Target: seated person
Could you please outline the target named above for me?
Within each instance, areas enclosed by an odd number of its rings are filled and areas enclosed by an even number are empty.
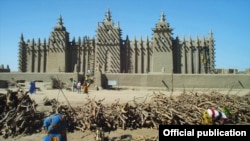
[[[229,110],[227,108],[223,108],[223,109],[224,110],[220,111],[213,109],[208,109],[205,111],[204,111],[202,119],[202,125],[213,125],[217,123],[218,121],[221,125],[225,124],[226,120],[227,121],[230,114]]]
[[[44,130],[48,133],[44,136],[43,141],[67,141],[67,134],[66,136],[67,129],[67,125],[66,116],[62,114],[58,113],[57,114],[53,114],[49,116],[44,119],[43,124]]]

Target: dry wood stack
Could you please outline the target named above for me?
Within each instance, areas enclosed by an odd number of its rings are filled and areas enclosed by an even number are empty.
[[[74,110],[67,105],[61,105],[57,102],[53,103],[54,112],[64,113],[68,119],[68,130],[81,130],[79,131],[91,130],[95,131],[100,129],[105,132],[108,131],[113,131],[119,128],[125,129],[150,128],[158,129],[158,125],[163,124],[188,125],[200,125],[203,111],[208,108],[222,109],[225,106],[231,110],[232,115],[227,124],[250,124],[250,94],[242,96],[222,94],[214,91],[207,94],[200,94],[192,92],[185,92],[178,96],[168,96],[161,92],[154,92],[151,96],[145,97],[144,102],[138,102],[136,98],[132,101],[129,101],[125,103],[120,103],[119,98],[110,104],[102,104],[105,99],[99,100],[92,99],[88,96],[87,103],[83,106],[74,107]],[[0,127],[1,131],[0,134],[4,136],[14,136],[28,132],[41,131],[44,115],[36,111],[36,106],[35,102],[31,100],[27,94],[27,93],[17,91],[19,92],[9,92],[16,95],[21,93],[22,95],[18,100],[16,106],[5,105],[3,111],[0,116]],[[8,95],[7,100],[8,102]]]
[[[210,94],[184,93],[178,96],[166,96],[165,94],[158,92],[160,93],[154,93],[152,96],[148,97],[149,101],[145,99],[145,101],[140,103],[135,100],[125,103],[120,103],[118,99],[110,105],[106,105],[102,104],[102,100],[97,101],[94,99],[87,98],[88,102],[83,107],[79,107],[75,108],[77,115],[73,115],[71,111],[67,111],[66,105],[60,105],[57,109],[61,112],[65,112],[74,121],[75,128],[82,131],[95,129],[97,127],[102,127],[102,129],[111,131],[120,128],[124,129],[131,128],[133,129],[145,127],[148,128],[148,127],[158,129],[158,124],[193,125],[201,125],[202,115],[203,111],[209,108],[221,109],[224,107],[230,108],[232,115],[227,124],[250,124],[250,94],[242,96],[231,95],[227,95],[221,94],[217,92],[211,92]]]
[[[44,114],[40,112],[36,111],[36,108],[37,104],[29,97],[28,92],[25,92],[21,89],[19,89],[14,91],[12,90],[8,90],[7,95],[3,94],[2,93],[1,100],[1,101],[5,101],[0,103],[1,104],[0,108],[1,106],[0,112],[1,110],[0,119],[0,135],[6,138],[10,136],[14,137],[15,136],[22,134],[27,134],[39,132],[41,131],[42,121]]]

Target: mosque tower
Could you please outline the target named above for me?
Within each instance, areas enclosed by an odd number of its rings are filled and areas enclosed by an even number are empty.
[[[152,59],[152,72],[161,72],[172,73],[173,69],[173,62],[172,43],[172,28],[169,27],[169,23],[166,22],[164,13],[162,13],[161,16],[160,20],[153,29],[153,33],[152,46],[153,50]]]
[[[54,29],[51,33],[49,39],[49,46],[47,54],[48,61],[47,62],[47,72],[68,72],[67,67],[68,64],[67,59],[68,57],[67,52],[69,45],[68,46],[69,40],[69,34],[66,30],[66,29],[63,25],[62,17],[60,16],[58,20],[58,22]]]
[[[95,64],[97,64],[103,72],[110,73],[120,73],[121,71],[121,30],[118,23],[118,26],[114,26],[113,22],[111,18],[110,10],[108,9],[106,13],[106,17],[103,22],[98,23],[98,26],[96,32],[97,32],[96,37]]]

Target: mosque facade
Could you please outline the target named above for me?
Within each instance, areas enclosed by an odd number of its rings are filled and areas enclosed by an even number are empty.
[[[141,39],[143,37],[131,39],[127,35],[125,39],[122,39],[122,30],[119,24],[115,25],[112,20],[110,11],[108,9],[105,19],[101,22],[99,22],[96,31],[96,36],[93,38],[86,36],[70,40],[69,33],[64,26],[62,17],[60,16],[57,24],[51,32],[48,39],[40,40],[40,38],[36,41],[33,39],[25,41],[22,33],[21,35],[19,45],[19,58],[18,63],[19,72],[33,72],[38,73],[61,72],[76,72],[86,74],[94,74],[94,72],[98,70],[104,73],[169,73],[192,74],[206,74],[213,73],[215,68],[215,53],[213,33],[209,32],[208,37],[184,38],[180,39],[177,37],[173,37],[173,30],[165,18],[165,13],[160,14],[160,19],[152,30],[152,38]]]

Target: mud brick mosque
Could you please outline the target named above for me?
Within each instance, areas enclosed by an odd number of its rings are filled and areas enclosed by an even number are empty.
[[[215,66],[214,40],[212,32],[208,33],[208,37],[184,38],[180,39],[177,37],[173,37],[173,31],[166,19],[164,13],[160,14],[160,19],[152,30],[152,38],[141,39],[141,37],[132,39],[126,36],[126,39],[122,39],[122,30],[119,24],[115,25],[112,20],[110,10],[107,10],[106,15],[103,21],[98,23],[95,38],[90,38],[86,36],[76,39],[73,37],[71,41],[69,39],[69,33],[64,26],[62,17],[60,16],[57,24],[51,32],[48,40],[44,39],[42,42],[40,38],[36,41],[33,39],[25,41],[22,33],[19,44],[19,64],[18,66],[19,72],[33,72],[37,73],[58,72],[77,72],[85,74],[88,73],[94,73],[96,68],[105,73],[138,73],[142,74],[147,73],[157,73],[161,72],[165,73],[188,74],[204,74],[213,73]]]
[[[29,82],[34,80],[43,88],[49,89],[53,87],[52,78],[58,79],[67,86],[72,84],[72,80],[84,81],[85,75],[90,75],[93,81],[89,87],[92,90],[100,90],[108,88],[121,88],[137,90],[143,89],[156,90],[173,91],[177,89],[222,89],[250,89],[250,75],[237,73],[237,70],[220,70],[215,68],[215,42],[212,31],[206,36],[192,38],[183,36],[181,40],[177,37],[173,37],[173,29],[167,21],[163,12],[159,17],[159,20],[152,29],[152,37],[145,36],[147,38],[138,37],[130,38],[129,35],[123,36],[119,22],[114,25],[110,10],[107,10],[103,21],[97,23],[96,34],[94,37],[85,36],[77,38],[68,36],[70,35],[63,23],[62,15],[60,16],[57,23],[52,30],[48,38],[43,40],[25,39],[22,33],[19,44],[19,49],[18,72],[10,72],[10,69],[3,66],[0,69],[0,88],[1,86],[1,81],[12,81],[12,78],[19,82],[24,82],[25,86],[29,86]]]

